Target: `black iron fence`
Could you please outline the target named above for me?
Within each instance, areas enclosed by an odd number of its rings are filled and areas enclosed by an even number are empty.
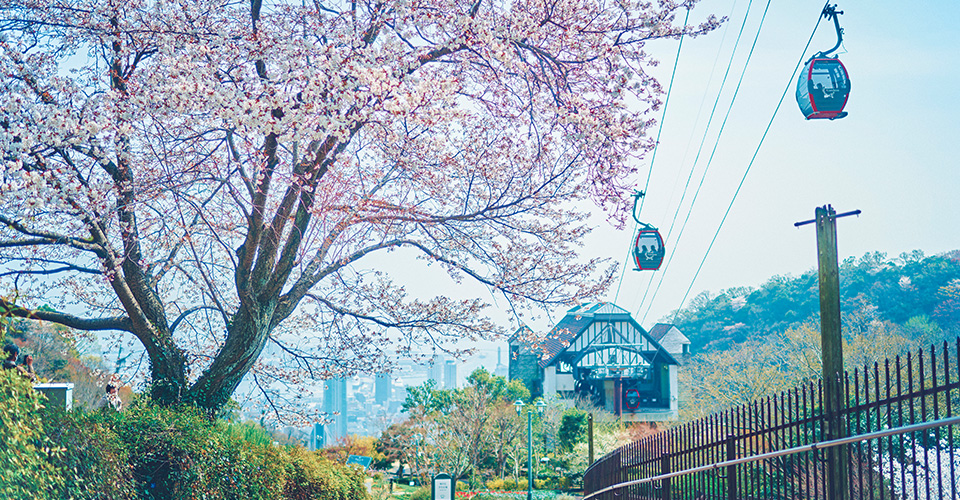
[[[850,499],[943,500],[960,498],[960,429],[953,415],[960,402],[960,339],[856,370],[833,382],[843,392],[842,404],[835,416],[826,414],[822,381],[818,380],[786,392],[690,422],[623,446],[594,463],[584,475],[584,493],[588,498],[609,499],[827,499],[827,488],[844,490]],[[817,443],[853,435],[854,439],[826,449],[816,447]],[[829,485],[827,466],[844,470],[841,479]],[[826,429],[831,421],[840,423],[839,435],[828,436]],[[952,425],[936,425],[947,420]]]

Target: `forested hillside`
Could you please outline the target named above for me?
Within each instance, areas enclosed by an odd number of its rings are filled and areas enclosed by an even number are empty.
[[[692,340],[692,356],[680,371],[681,387],[680,409],[682,420],[690,420],[793,388],[805,380],[819,377],[821,373],[818,276],[814,269],[799,276],[775,276],[758,288],[741,287],[726,289],[717,294],[702,293],[677,315],[676,325]],[[931,257],[915,251],[892,259],[879,252],[847,259],[840,266],[844,366],[850,370],[960,336],[960,250]]]
[[[925,256],[922,251],[916,250],[893,258],[879,252],[869,253],[859,258],[850,257],[840,264],[841,307],[845,332],[849,335],[866,330],[872,322],[879,321],[906,328],[903,332],[917,340],[916,336],[960,335],[960,250],[933,256]],[[775,276],[759,287],[733,287],[717,293],[703,292],[692,300],[688,307],[681,310],[673,322],[692,341],[691,352],[698,353],[728,349],[738,343],[767,337],[807,323],[819,323],[819,294],[817,272],[813,268],[799,276]]]

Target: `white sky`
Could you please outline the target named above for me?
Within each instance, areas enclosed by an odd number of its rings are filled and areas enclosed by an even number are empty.
[[[632,312],[646,329],[679,306],[789,80],[789,90],[747,178],[687,300],[704,290],[714,292],[734,286],[758,286],[774,275],[803,273],[817,265],[814,227],[794,228],[793,222],[811,219],[817,206],[831,204],[840,213],[860,208],[864,214],[837,222],[840,259],[879,250],[893,256],[918,248],[931,255],[960,247],[960,100],[954,87],[960,79],[960,2],[949,0],[915,3],[887,0],[839,0],[845,42],[838,53],[849,72],[852,86],[845,119],[805,121],[794,98],[796,82],[790,78],[824,5],[820,0],[772,0],[754,53],[690,219],[679,243],[675,239],[709,156],[767,1],[754,0],[735,59],[667,250],[672,265],[658,273],[626,271],[618,297],[616,284],[604,298]],[[730,16],[730,21],[715,33],[694,39],[685,38],[642,217],[667,235],[749,0],[705,0],[691,13],[691,24],[711,13]],[[587,253],[624,261],[633,239],[630,229],[618,232],[597,217],[598,228],[587,242]],[[678,42],[664,40],[645,47],[662,63],[652,71],[667,88]],[[803,60],[837,42],[833,24],[823,20]],[[564,314],[561,309],[532,327],[546,329]],[[496,347],[482,346],[489,354],[484,364],[493,369]],[[640,165],[642,189],[650,158]],[[650,295],[642,305],[640,300],[651,278]],[[650,300],[662,273],[664,279],[658,294]]]
[[[889,1],[848,0],[838,5],[845,43],[838,53],[850,73],[852,87],[844,119],[804,121],[794,98],[794,81],[687,300],[704,290],[716,291],[733,286],[758,285],[775,274],[799,274],[817,264],[814,228],[795,228],[792,223],[813,218],[814,207],[831,203],[839,213],[861,208],[861,218],[841,219],[838,225],[839,257],[859,256],[871,250],[895,255],[918,248],[929,254],[960,248],[960,172],[960,142],[957,138],[960,104],[953,87],[960,77],[960,2],[945,1],[911,4]],[[757,45],[700,194],[679,244],[675,239],[708,158],[754,36],[766,1],[755,0],[727,83],[667,250],[674,257],[642,326],[647,327],[679,305],[756,148],[824,5],[818,0],[772,1]],[[749,0],[705,0],[692,17],[710,12],[732,16],[726,27],[710,35],[684,41],[642,219],[668,232]],[[661,278],[657,273],[627,271],[617,302],[640,319],[652,300],[640,301],[650,277],[655,277],[650,294]],[[667,86],[677,45],[676,41],[647,46],[662,62],[655,72]],[[806,57],[837,42],[833,24],[822,21]],[[604,242],[619,241],[625,256],[631,236],[600,227],[594,236]],[[614,300],[616,287],[604,299]],[[595,249],[615,246],[599,243]],[[640,169],[646,174],[650,160]]]

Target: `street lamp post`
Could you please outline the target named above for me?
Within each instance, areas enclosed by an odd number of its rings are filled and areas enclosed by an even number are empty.
[[[527,414],[527,430],[528,437],[527,441],[528,461],[528,479],[527,500],[532,500],[533,480],[532,453],[532,412],[528,411]],[[547,404],[541,399],[536,404],[538,414],[542,414]],[[520,398],[514,404],[516,408],[518,415],[520,415],[525,404]]]

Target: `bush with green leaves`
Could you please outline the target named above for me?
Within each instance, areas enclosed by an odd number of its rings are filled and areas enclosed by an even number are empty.
[[[407,500],[432,500],[432,491],[430,487],[425,486],[416,490],[410,494],[407,498]]]
[[[186,500],[190,499],[221,500],[257,499],[272,500],[364,500],[368,498],[361,468],[336,463],[298,446],[277,446],[268,432],[255,424],[212,421],[194,408],[162,408],[147,403],[134,405],[123,412],[104,410],[92,412],[43,409],[43,395],[33,389],[30,383],[12,370],[0,370],[0,498],[42,500],[68,498],[78,500]]]
[[[301,447],[297,446],[285,448],[286,480],[284,490],[284,497],[293,500],[362,500],[368,498],[364,484],[365,476],[361,468],[354,466],[343,466],[320,456]]]
[[[77,500],[109,499],[124,500],[136,499],[135,486],[127,448],[115,430],[119,421],[118,413],[73,411],[67,412],[60,409],[51,409],[43,412],[43,419],[48,436],[62,451],[50,461],[62,473],[64,480],[61,498],[71,498]]]
[[[0,498],[8,499],[27,498],[38,500],[61,498],[55,493],[63,487],[63,477],[51,462],[60,451],[44,433],[44,423],[39,414],[45,398],[32,388],[32,384],[15,370],[0,369]]]
[[[64,471],[64,478],[50,498],[173,500],[202,498],[207,500],[272,499],[296,499],[363,500],[367,498],[362,471],[330,461],[301,447],[277,446],[268,432],[255,424],[211,421],[193,408],[162,408],[147,404],[137,404],[121,413],[111,411],[83,412],[48,412],[43,417],[49,424],[49,436],[63,452],[49,459],[56,470]]]

